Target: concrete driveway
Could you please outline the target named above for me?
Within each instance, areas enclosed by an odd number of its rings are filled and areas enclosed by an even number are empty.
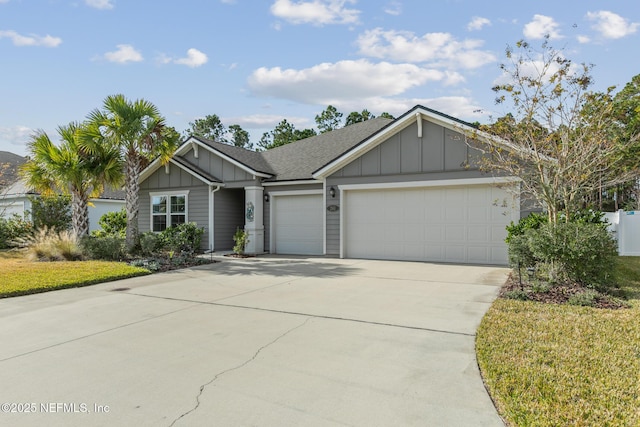
[[[242,260],[228,259],[212,265],[81,288],[0,300],[0,425],[27,426],[375,426],[503,426],[481,381],[474,354],[475,330],[507,275],[504,268],[356,260],[261,257]]]

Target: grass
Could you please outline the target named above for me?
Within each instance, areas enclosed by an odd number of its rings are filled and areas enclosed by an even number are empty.
[[[496,300],[481,323],[476,340],[478,362],[488,389],[501,415],[510,426],[556,426],[563,425],[586,426],[640,426],[640,257],[621,257],[618,272],[618,280],[629,297],[631,308],[616,310],[501,299]]]
[[[29,262],[20,251],[2,251],[0,257],[0,298],[44,292],[59,289],[84,286],[131,277],[143,275],[150,273],[147,269],[129,266],[125,263],[100,261],[48,262]]]

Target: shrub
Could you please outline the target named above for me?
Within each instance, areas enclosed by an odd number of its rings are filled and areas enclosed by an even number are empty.
[[[239,255],[243,255],[247,244],[249,243],[248,235],[245,230],[238,227],[233,237],[235,244],[233,248],[233,252]]]
[[[573,305],[593,307],[597,302],[597,300],[599,295],[595,290],[589,289],[582,292],[577,293],[568,298],[568,304]]]
[[[162,243],[162,249],[168,251],[176,253],[181,253],[194,254],[200,250],[201,241],[204,230],[203,228],[198,228],[196,223],[191,222],[169,227],[160,233],[160,239]]]
[[[13,214],[10,218],[0,218],[0,249],[4,249],[19,246],[18,242],[23,239],[27,238],[33,234],[33,224],[17,214]]]
[[[514,234],[509,237],[508,248],[509,262],[512,268],[522,268],[533,267],[537,264],[538,260],[533,254],[530,247],[528,236],[524,234]]]
[[[512,239],[517,236],[523,236],[527,230],[534,229],[538,229],[542,225],[547,223],[548,219],[546,215],[541,213],[536,213],[534,212],[525,217],[521,218],[517,224],[512,222],[506,228],[508,234],[505,240],[506,243],[510,244]]]
[[[101,228],[100,230],[94,230],[91,234],[96,237],[112,237],[125,238],[126,234],[126,211],[124,208],[116,212],[108,212],[101,216],[98,222]]]
[[[146,256],[152,256],[156,254],[161,248],[162,244],[161,240],[160,235],[150,231],[142,234],[139,237],[139,248],[141,255]]]
[[[518,300],[522,301],[526,301],[530,299],[529,293],[527,291],[519,289],[515,289],[507,292],[503,295],[505,297],[503,298]]]
[[[80,260],[82,257],[82,251],[77,238],[71,231],[66,230],[58,232],[54,229],[50,229],[43,227],[34,234],[25,238],[21,238],[17,242],[20,246],[27,248],[27,258],[31,260],[44,261],[60,261],[64,260],[71,261]]]
[[[604,212],[596,211],[589,209],[584,209],[577,211],[571,212],[569,218],[569,222],[584,224],[608,224],[607,220],[604,216]],[[560,221],[566,222],[566,214],[562,213],[560,216]]]
[[[569,222],[571,223],[544,224],[538,229],[529,230],[525,234],[528,246],[532,254],[537,260],[547,263],[551,266],[551,279],[568,280],[585,285],[609,285],[613,280],[617,250],[617,246],[615,241],[608,232],[603,224],[597,223],[591,223]]]
[[[97,260],[119,261],[126,257],[126,248],[124,238],[109,236],[104,237],[88,236],[81,239],[81,245],[85,253],[89,258]]]
[[[71,197],[67,195],[55,195],[51,196],[28,197],[31,203],[31,211],[34,227],[37,229],[45,228],[54,229],[61,231],[70,229],[72,224],[71,205]]]

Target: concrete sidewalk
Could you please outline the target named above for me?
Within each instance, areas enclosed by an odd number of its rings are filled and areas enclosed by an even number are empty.
[[[0,412],[0,424],[20,426],[127,425],[149,426],[194,425],[322,426],[333,425],[366,426],[503,426],[481,382],[474,354],[475,330],[508,273],[503,268],[337,259],[260,257],[241,260],[228,259],[212,265],[81,288],[0,300],[0,403],[11,403],[16,413]]]

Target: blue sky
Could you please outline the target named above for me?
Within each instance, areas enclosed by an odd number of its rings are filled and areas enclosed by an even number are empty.
[[[284,118],[300,129],[315,126],[314,117],[330,104],[345,114],[365,108],[377,115],[385,111],[397,116],[419,103],[465,120],[486,122],[507,112],[494,104],[491,86],[500,76],[499,63],[504,60],[504,48],[524,38],[538,47],[544,34],[550,34],[552,46],[564,49],[566,56],[576,62],[592,63],[597,90],[624,85],[640,72],[640,3],[636,0],[566,2],[562,1],[390,0],[187,0],[179,2],[162,0],[0,0],[0,150],[25,155],[27,138],[39,128],[53,135],[57,126],[84,119],[107,95],[121,93],[131,99],[144,98],[156,104],[169,123],[182,133],[194,119],[217,113],[225,125],[240,124],[255,142]]]

